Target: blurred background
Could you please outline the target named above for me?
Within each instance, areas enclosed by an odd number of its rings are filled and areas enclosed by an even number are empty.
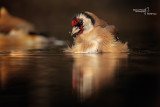
[[[156,0],[138,0],[140,1],[132,0],[0,0],[0,7],[5,7],[11,15],[12,15],[25,20],[31,23],[35,26],[35,32],[44,32],[50,36],[60,40],[72,42],[73,40],[69,33],[71,30],[71,24],[72,18],[77,12],[88,11],[95,13],[99,17],[107,21],[108,24],[115,25],[119,32],[118,36],[122,42],[128,41],[128,43],[130,50],[138,50],[138,53],[135,52],[115,54],[110,53],[104,54],[67,54],[63,52],[60,46],[55,46],[43,49],[38,40],[47,41],[46,38],[42,38],[41,35],[37,35],[38,43],[36,43],[36,35],[29,35],[26,33],[17,31],[10,34],[5,34],[4,32],[0,32],[0,107],[49,107],[64,106],[73,107],[92,106],[100,107],[98,106],[109,107],[160,107],[160,54],[160,5],[160,1]],[[135,13],[132,9],[144,9],[148,7],[150,8],[150,13],[157,13],[157,15],[144,15],[144,13]],[[18,46],[18,50],[13,48],[12,42]],[[30,45],[23,45],[24,41],[29,41]],[[8,23],[2,24],[0,22],[0,27],[2,27],[10,22],[6,21]],[[6,50],[6,46],[9,44],[10,48]],[[7,44],[1,46],[3,42]],[[150,51],[147,50],[154,50],[153,53]],[[9,40],[6,35],[11,38]],[[8,42],[12,40],[11,44]],[[13,22],[17,24],[16,21]]]
[[[36,31],[37,32],[45,32],[51,36],[53,36],[57,38],[57,39],[66,40],[72,41],[72,37],[70,36],[69,31],[71,31],[71,22],[72,18],[76,13],[84,11],[89,11],[94,13],[99,17],[105,20],[110,24],[112,24],[116,26],[119,32],[118,36],[123,42],[128,41],[130,49],[136,49],[134,48],[143,49],[147,49],[158,50],[160,46],[160,42],[159,44],[160,38],[160,18],[159,14],[160,8],[160,1],[156,0],[142,0],[140,1],[126,0],[73,0],[20,0],[0,0],[0,7],[4,6],[12,15],[22,18],[30,22],[35,25]],[[142,13],[136,13],[132,10],[135,9],[143,9],[147,7],[151,8],[150,9],[150,12],[155,13],[157,13],[157,15],[145,15]]]

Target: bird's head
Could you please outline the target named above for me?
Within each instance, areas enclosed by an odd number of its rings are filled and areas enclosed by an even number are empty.
[[[87,33],[93,29],[95,22],[94,18],[89,14],[86,12],[82,12],[77,14],[73,17],[72,24],[72,34],[71,35],[77,34],[78,35]]]

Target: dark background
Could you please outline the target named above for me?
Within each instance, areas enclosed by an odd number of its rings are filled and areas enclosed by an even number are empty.
[[[149,49],[156,50],[160,49],[160,42],[159,44],[160,38],[160,18],[159,14],[160,8],[160,1],[156,0],[141,0],[137,1],[133,0],[0,0],[0,6],[5,6],[12,15],[20,17],[27,20],[35,25],[36,31],[37,32],[48,32],[50,36],[53,36],[59,39],[72,41],[72,38],[68,32],[71,31],[71,21],[74,14],[80,12],[85,11],[89,11],[94,13],[99,17],[105,20],[110,24],[112,24],[116,26],[119,32],[119,37],[123,42],[128,41],[130,50],[131,49],[136,49],[134,48],[143,49]],[[133,12],[133,9],[143,9],[147,7],[151,8],[150,9],[150,12],[157,13],[157,15],[155,16],[146,16],[142,13],[137,13]]]

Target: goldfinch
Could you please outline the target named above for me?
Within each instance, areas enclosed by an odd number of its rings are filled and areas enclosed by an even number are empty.
[[[112,52],[117,53],[124,52],[128,52],[128,48],[127,43],[123,43],[115,38],[116,29],[113,25],[109,25],[103,20],[102,20],[99,18],[94,14],[86,11],[87,12],[82,12],[77,14],[73,17],[72,24],[72,31],[71,35],[76,35],[76,37],[74,39],[74,44],[71,48],[67,48],[65,51],[65,52],[82,53],[91,53],[108,52]]]

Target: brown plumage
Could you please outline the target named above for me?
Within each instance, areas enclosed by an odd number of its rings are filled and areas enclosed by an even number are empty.
[[[34,30],[34,26],[28,22],[24,20],[14,16],[10,15],[7,10],[3,7],[0,9],[0,32],[7,33],[8,33],[12,30],[22,30],[26,32],[32,31]]]
[[[118,32],[117,31],[114,25],[109,25],[103,20],[97,17],[97,16],[90,12],[83,12],[78,14],[73,18],[72,25],[73,29],[72,30],[72,34],[77,34],[76,37],[74,41],[74,45],[72,47],[65,50],[66,52],[83,53],[89,53],[106,52],[128,52],[128,49],[127,42],[123,44],[121,41],[118,41],[116,40],[114,35]]]
[[[29,32],[34,30],[34,26],[23,19],[13,16],[10,15],[7,10],[3,7],[0,10],[0,48],[1,52],[3,50],[22,49],[31,49],[39,48],[44,46],[45,45],[43,44],[48,42],[48,39],[40,35],[32,34],[29,33]]]

